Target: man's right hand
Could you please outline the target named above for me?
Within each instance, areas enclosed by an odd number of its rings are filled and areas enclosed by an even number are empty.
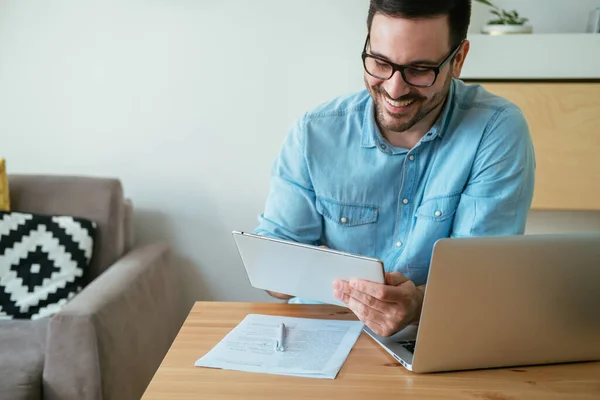
[[[295,296],[293,296],[281,293],[270,291],[267,290],[266,292],[273,297],[283,300],[288,300]]]

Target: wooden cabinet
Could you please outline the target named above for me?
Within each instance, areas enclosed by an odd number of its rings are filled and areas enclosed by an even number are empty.
[[[600,82],[468,82],[479,83],[491,92],[508,99],[520,107],[528,122],[534,143],[536,155],[536,183],[532,209],[539,210],[600,210]]]

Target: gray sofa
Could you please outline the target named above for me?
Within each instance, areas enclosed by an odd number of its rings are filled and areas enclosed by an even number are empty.
[[[57,400],[116,399],[139,399],[162,360],[185,318],[185,306],[180,295],[178,276],[167,245],[161,242],[138,247],[134,244],[131,203],[124,198],[121,183],[114,179],[54,176],[8,175],[12,210],[33,213],[72,215],[96,221],[98,229],[91,265],[90,283],[58,313],[52,317],[35,321],[23,320],[0,320],[0,400],[45,399]]]

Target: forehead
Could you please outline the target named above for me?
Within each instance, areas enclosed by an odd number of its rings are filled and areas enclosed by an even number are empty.
[[[422,60],[427,59],[440,61],[450,50],[450,33],[448,16],[429,18],[414,19],[391,17],[379,14],[374,15],[370,33],[370,49],[374,52],[378,53],[399,64],[409,63],[415,60]]]

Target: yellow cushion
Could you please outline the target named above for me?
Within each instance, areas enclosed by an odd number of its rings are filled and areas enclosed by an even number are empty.
[[[0,158],[0,211],[10,211],[10,206],[9,191],[8,182],[5,165],[5,160],[2,158]]]

